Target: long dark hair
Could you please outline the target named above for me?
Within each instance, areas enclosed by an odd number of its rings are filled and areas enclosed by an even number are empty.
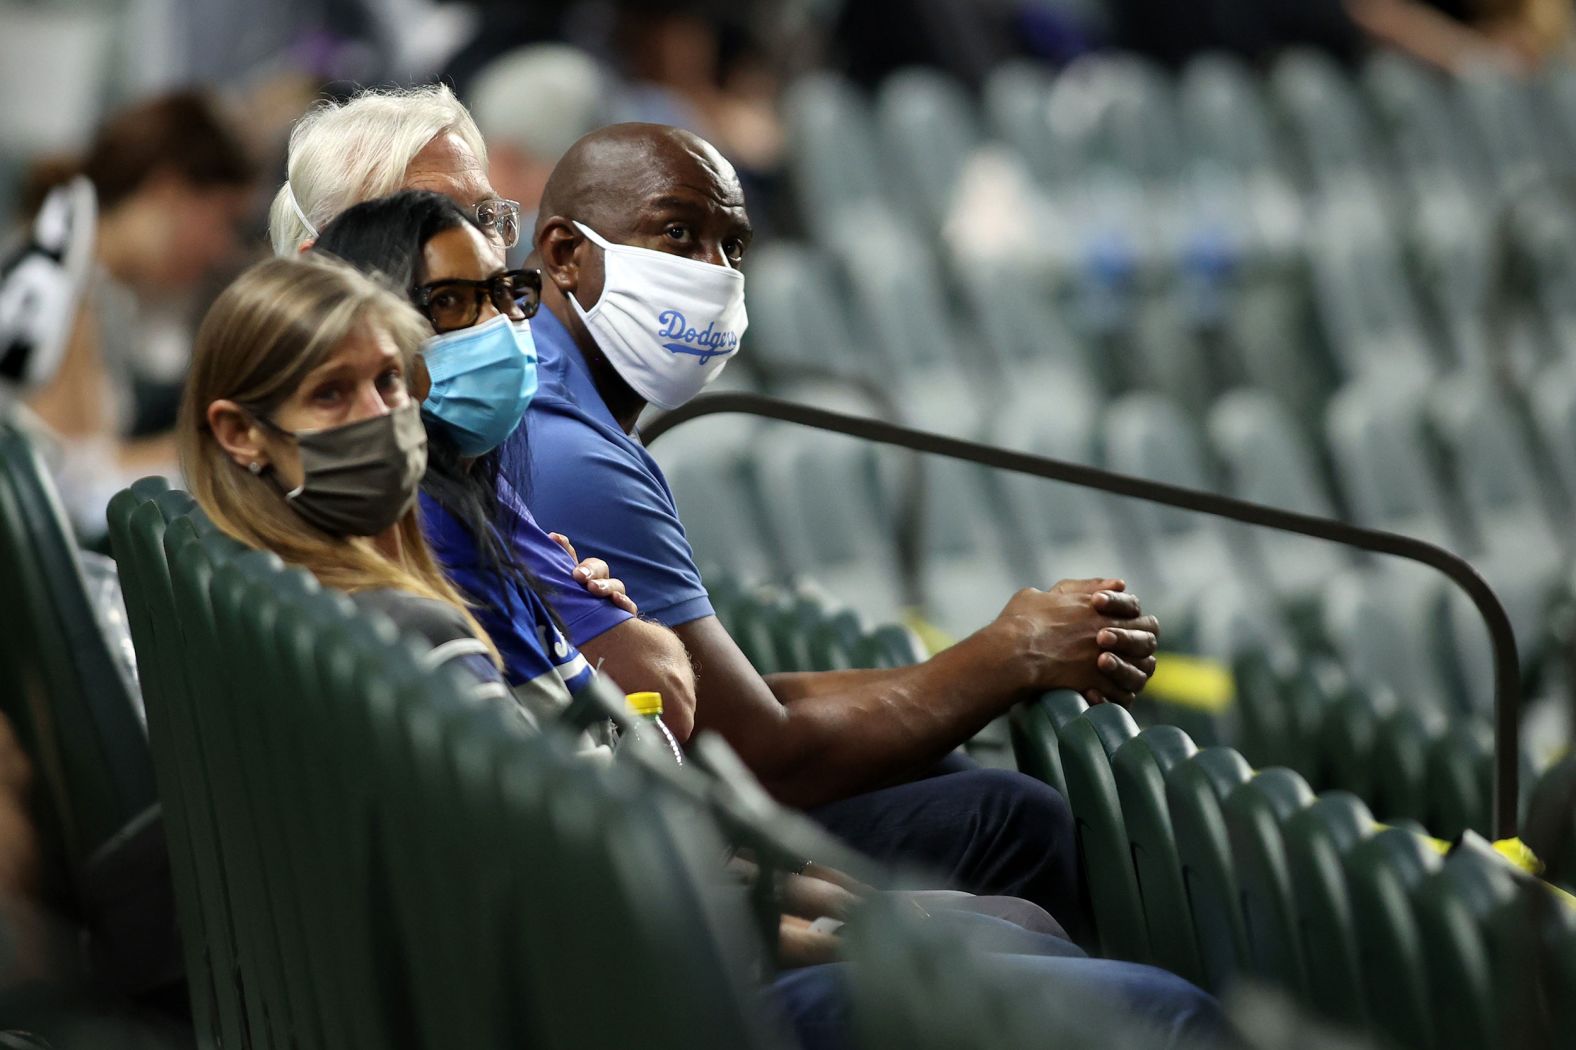
[[[481,232],[475,221],[445,196],[426,190],[408,190],[353,206],[334,219],[318,236],[312,250],[332,254],[364,272],[377,275],[407,298],[426,275],[422,252],[430,239],[448,230],[468,226]],[[477,543],[482,567],[541,597],[560,630],[564,629],[544,589],[529,568],[517,562],[494,525],[498,509],[497,483],[501,464],[500,449],[495,448],[472,460],[468,468],[447,428],[440,424],[428,426],[428,468],[421,485],[424,492],[457,519]]]

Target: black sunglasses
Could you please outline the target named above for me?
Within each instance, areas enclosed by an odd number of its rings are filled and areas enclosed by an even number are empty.
[[[516,320],[528,319],[536,313],[540,304],[541,275],[538,269],[505,271],[483,280],[448,279],[426,283],[411,290],[411,300],[427,317],[437,332],[441,333],[469,327],[476,323],[485,300],[489,300],[499,312]]]

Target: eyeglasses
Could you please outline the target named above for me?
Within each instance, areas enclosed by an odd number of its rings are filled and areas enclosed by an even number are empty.
[[[496,198],[482,201],[475,206],[474,213],[477,222],[484,230],[501,242],[504,248],[512,248],[518,243],[520,231],[520,204],[512,200]]]
[[[411,300],[427,317],[439,334],[472,326],[479,318],[484,300],[489,300],[499,312],[516,320],[529,318],[536,313],[540,303],[541,275],[538,269],[504,271],[484,280],[453,279],[436,281],[416,287],[411,293]]]

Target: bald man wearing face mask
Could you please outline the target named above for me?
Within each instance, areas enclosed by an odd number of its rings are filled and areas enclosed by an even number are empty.
[[[662,473],[633,432],[647,403],[670,409],[692,398],[736,355],[747,322],[742,265],[752,234],[743,194],[732,166],[708,143],[685,131],[658,125],[624,124],[593,132],[567,152],[546,185],[529,262],[544,273],[542,308],[531,325],[540,356],[540,390],[503,459],[545,527],[572,533],[584,549],[616,566],[648,617],[675,630],[697,669],[696,727],[721,732],[780,801],[801,807],[856,847],[876,857],[942,872],[961,890],[1029,898],[1078,929],[1076,869],[1070,814],[1057,792],[1018,774],[976,768],[950,752],[1013,704],[1053,688],[1072,688],[1094,701],[1129,703],[1153,671],[1158,627],[1119,580],[1064,581],[1047,591],[1027,589],[1012,596],[994,622],[923,664],[901,669],[760,676],[715,617]]]

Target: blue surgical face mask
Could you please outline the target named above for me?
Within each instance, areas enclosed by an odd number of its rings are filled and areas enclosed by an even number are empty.
[[[452,436],[462,456],[477,457],[501,445],[514,432],[537,389],[537,356],[528,323],[500,315],[480,325],[436,336],[427,342],[423,354],[432,387],[422,406],[423,414]]]

